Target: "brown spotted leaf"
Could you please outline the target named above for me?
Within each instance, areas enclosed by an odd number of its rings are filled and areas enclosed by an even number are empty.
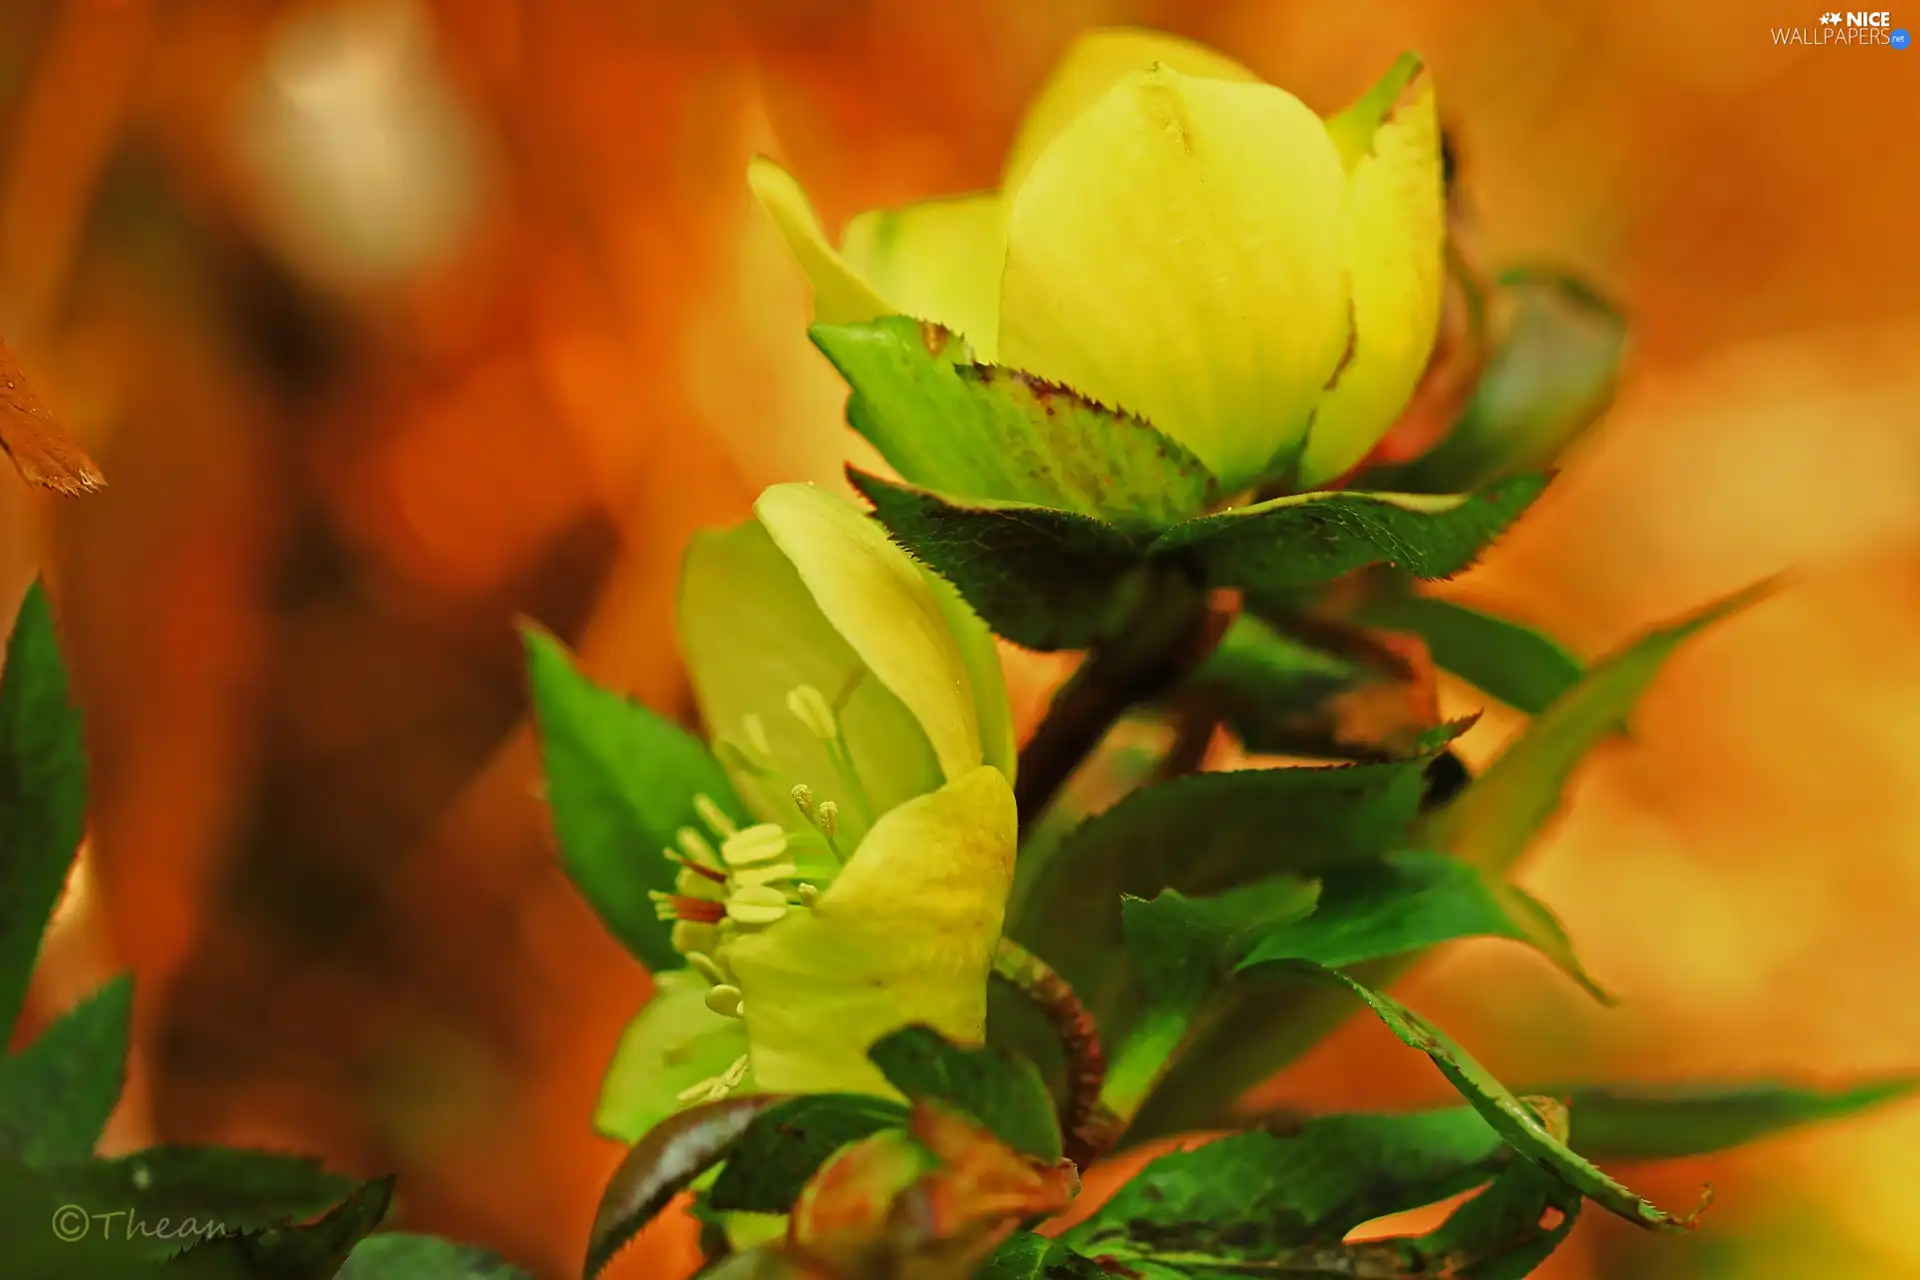
[[[26,482],[68,496],[82,496],[105,487],[106,480],[90,457],[65,431],[34,392],[10,349],[0,340],[0,443]]]

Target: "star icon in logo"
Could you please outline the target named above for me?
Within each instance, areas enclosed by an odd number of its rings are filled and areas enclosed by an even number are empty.
[[[1836,12],[1827,12],[1822,15],[1821,21],[1823,25],[1835,25],[1841,22],[1841,15]]]

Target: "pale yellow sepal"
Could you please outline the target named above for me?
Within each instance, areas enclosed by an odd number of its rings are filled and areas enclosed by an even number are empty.
[[[749,163],[748,178],[751,190],[771,217],[814,288],[814,320],[823,323],[854,323],[897,313],[858,272],[852,269],[830,243],[801,184],[775,162],[758,155]]]
[[[1012,198],[1002,296],[999,359],[1141,416],[1197,453],[1230,492],[1262,477],[1271,461],[1302,441],[1313,406],[1347,347],[1347,310],[1342,217],[1347,181],[1340,157],[1319,118],[1295,97],[1273,86],[1188,77],[1163,67],[1125,77],[1053,139]]]
[[[810,911],[797,911],[761,933],[742,936],[726,944],[724,955],[741,988],[756,1085],[766,1091],[893,1093],[866,1055],[871,1043],[910,1023],[928,1023],[956,1042],[976,1045],[984,1040],[987,986],[1012,876],[1017,824],[1011,787],[1000,770],[984,765],[885,815]]]
[[[1000,278],[1005,242],[1004,208],[997,192],[981,192],[892,209],[867,211],[850,220],[842,235],[840,253],[847,266],[870,284],[893,312],[935,322],[964,336],[977,360],[992,362],[997,338]]]

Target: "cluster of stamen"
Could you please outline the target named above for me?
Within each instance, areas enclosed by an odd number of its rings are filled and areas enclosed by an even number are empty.
[[[706,794],[696,796],[693,803],[705,831],[689,825],[676,832],[676,847],[662,851],[678,868],[673,892],[651,892],[659,919],[673,921],[672,944],[710,985],[705,998],[708,1008],[724,1017],[743,1018],[744,1002],[740,987],[726,959],[726,943],[734,937],[768,928],[793,911],[810,909],[844,858],[837,844],[839,806],[832,800],[817,801],[810,786],[794,781],[785,793],[807,826],[796,832],[770,822],[741,827]],[[833,708],[814,686],[803,685],[788,695],[787,708],[824,745],[851,797],[864,806],[865,799],[840,734]],[[778,782],[763,721],[750,714],[741,722],[745,743],[721,741],[722,758],[763,782]],[[749,1060],[743,1056],[724,1072],[683,1092],[678,1101],[689,1104],[723,1099],[745,1080]]]

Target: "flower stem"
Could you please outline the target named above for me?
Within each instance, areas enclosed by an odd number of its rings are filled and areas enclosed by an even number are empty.
[[[1016,795],[1022,835],[1031,830],[1073,774],[1127,710],[1163,695],[1211,651],[1225,630],[1231,612],[1210,607],[1205,591],[1176,570],[1169,570],[1144,583],[1136,607],[1126,611],[1054,697],[1043,720],[1020,754]]]
[[[1119,1128],[1099,1105],[1107,1074],[1106,1055],[1093,1017],[1064,979],[1044,961],[1005,936],[998,943],[993,972],[1023,993],[1053,1026],[1066,1054],[1069,1091],[1061,1119],[1067,1157],[1084,1169],[1118,1137]]]

